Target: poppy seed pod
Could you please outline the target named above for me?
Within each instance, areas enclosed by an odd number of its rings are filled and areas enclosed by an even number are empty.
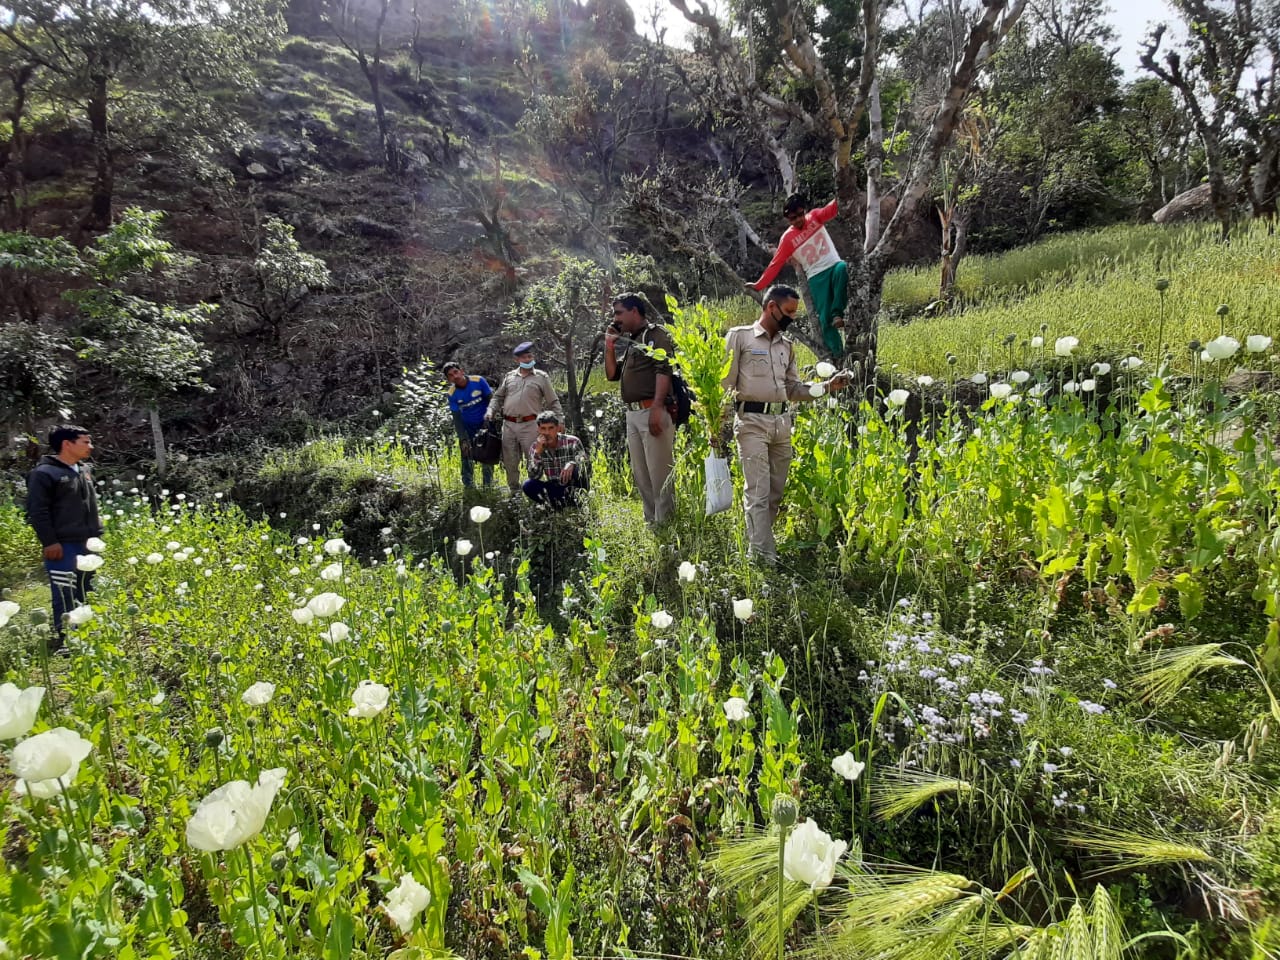
[[[219,728],[213,728],[206,732],[204,739],[205,746],[210,749],[216,749],[225,741],[225,733]]]
[[[1228,304],[1223,303],[1218,306],[1216,310],[1216,315],[1219,317],[1225,317],[1230,313],[1230,308]]]
[[[785,794],[777,794],[772,802],[771,815],[774,822],[783,827],[789,827],[795,824],[798,818],[798,805],[793,797]]]
[[[1170,280],[1166,277],[1160,277],[1155,280],[1154,286],[1157,292],[1163,293],[1170,287]]]

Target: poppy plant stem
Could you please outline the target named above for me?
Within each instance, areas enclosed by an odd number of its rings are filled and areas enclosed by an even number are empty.
[[[779,832],[777,881],[778,885],[776,911],[777,935],[777,960],[784,960],[785,931],[784,922],[784,902],[785,880],[784,872],[786,839],[789,827],[780,825]]]
[[[59,786],[60,794],[66,806],[68,825],[68,838],[84,860],[86,872],[91,871],[92,867],[89,858],[89,853],[81,848],[79,840],[74,837],[72,827],[74,827],[76,833],[83,831],[89,846],[89,851],[92,851],[92,839],[91,828],[85,825],[81,819],[76,816],[75,809],[71,798],[66,791],[66,785],[60,776],[57,780]]]
[[[250,896],[254,930],[259,950],[259,956],[263,960],[267,957],[261,931],[260,919],[258,915],[258,893],[254,869],[253,858],[249,848],[246,844],[244,851],[250,888]]]

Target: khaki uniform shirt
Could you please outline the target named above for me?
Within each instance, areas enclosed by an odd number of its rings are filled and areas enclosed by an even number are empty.
[[[656,394],[656,377],[660,374],[671,376],[671,360],[675,351],[674,344],[667,330],[663,326],[652,325],[637,333],[635,340],[627,345],[625,354],[619,362],[620,396],[623,403],[633,403],[654,398]],[[666,359],[658,360],[647,351],[658,349],[665,351]]]
[[[552,410],[563,419],[563,413],[559,399],[546,372],[535,368],[531,375],[523,376],[518,368],[506,374],[501,384],[494,393],[489,405],[487,414],[490,418],[513,417],[519,418],[535,416],[545,410]]]
[[[800,380],[794,354],[794,341],[779,332],[771,339],[758,320],[752,325],[732,327],[726,336],[726,348],[730,357],[730,370],[722,382],[724,387],[735,391],[737,401],[770,403],[811,399],[807,385]]]

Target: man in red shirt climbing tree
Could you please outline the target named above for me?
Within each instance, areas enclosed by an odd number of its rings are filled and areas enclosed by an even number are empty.
[[[823,343],[834,359],[843,356],[843,342],[838,330],[844,326],[844,314],[847,304],[847,265],[839,255],[825,226],[838,212],[837,202],[833,201],[825,206],[807,211],[808,201],[802,194],[793,194],[785,201],[783,213],[790,225],[780,239],[776,252],[758,281],[746,285],[751,289],[761,292],[770,286],[788,260],[795,259],[805,272],[818,316]]]

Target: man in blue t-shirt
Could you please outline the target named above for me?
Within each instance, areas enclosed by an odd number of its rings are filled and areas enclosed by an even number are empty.
[[[448,395],[448,403],[461,449],[461,477],[464,487],[471,488],[474,484],[474,464],[471,458],[471,445],[482,425],[492,392],[491,387],[483,377],[467,375],[463,367],[456,360],[444,364],[443,371],[451,385]],[[493,464],[482,464],[483,484],[489,486],[493,479]]]

